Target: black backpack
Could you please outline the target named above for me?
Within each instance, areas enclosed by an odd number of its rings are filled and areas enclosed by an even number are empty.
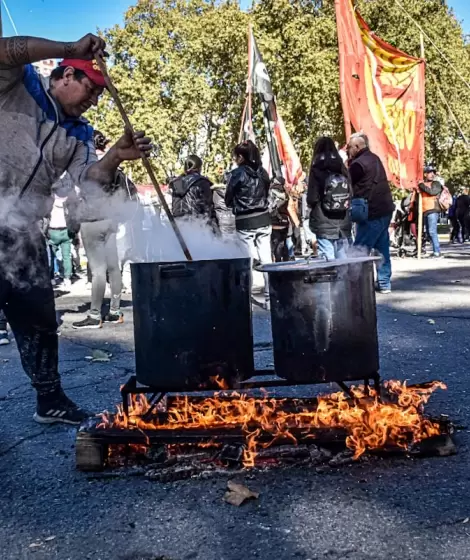
[[[326,179],[324,189],[324,194],[322,200],[322,206],[324,211],[332,213],[343,213],[349,210],[351,203],[351,192],[348,180],[344,175],[337,173],[331,173]]]

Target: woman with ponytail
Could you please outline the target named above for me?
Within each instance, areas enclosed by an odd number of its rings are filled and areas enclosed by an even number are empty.
[[[230,174],[227,186],[225,200],[228,207],[232,209],[235,219],[236,228],[239,238],[247,247],[253,260],[263,264],[272,263],[271,244],[271,235],[272,231],[269,204],[269,196],[270,182],[268,174],[262,166],[259,150],[252,141],[248,140],[237,145],[233,151],[233,159],[237,167]],[[269,293],[267,275],[265,273],[265,307],[269,308]]]

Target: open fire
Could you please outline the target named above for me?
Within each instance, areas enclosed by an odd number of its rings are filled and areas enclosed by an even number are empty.
[[[383,397],[379,399],[375,389],[361,386],[351,388],[352,397],[340,392],[312,399],[283,399],[266,396],[258,397],[232,392],[220,392],[211,397],[181,396],[172,397],[168,404],[165,414],[157,414],[149,420],[144,416],[149,409],[147,398],[140,394],[131,396],[128,416],[124,414],[122,405],[118,405],[116,414],[104,413],[97,428],[102,429],[112,428],[144,432],[172,430],[204,430],[207,436],[216,430],[241,431],[244,438],[243,465],[248,468],[255,466],[256,457],[261,450],[281,442],[298,443],[300,433],[303,440],[316,437],[316,431],[328,429],[345,431],[346,444],[357,459],[367,451],[383,448],[407,448],[423,440],[441,434],[440,424],[424,416],[423,410],[431,395],[436,389],[447,389],[442,382],[433,382],[425,385],[408,387],[406,382],[387,381]]]

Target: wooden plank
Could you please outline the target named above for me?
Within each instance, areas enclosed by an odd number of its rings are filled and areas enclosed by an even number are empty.
[[[246,434],[259,428],[259,425],[248,426],[244,431],[240,427],[230,428],[190,428],[146,430],[109,428],[99,428],[100,419],[95,418],[89,420],[80,427],[77,436],[77,441],[82,438],[90,443],[94,442],[113,445],[122,444],[146,444],[150,445],[165,444],[191,443],[196,444],[200,442],[238,442],[243,443],[246,439]],[[335,442],[344,441],[347,435],[346,431],[342,429],[310,429],[291,426],[288,432],[301,441],[310,440],[314,442],[324,441],[329,442]],[[261,442],[273,440],[272,434],[261,432],[258,438]],[[287,436],[278,440],[292,442],[292,439]]]
[[[103,470],[107,459],[108,447],[106,443],[95,439],[85,432],[78,432],[76,440],[76,466],[78,470],[87,471],[99,471]]]

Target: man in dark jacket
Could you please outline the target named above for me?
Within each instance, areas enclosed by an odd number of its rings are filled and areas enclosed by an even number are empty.
[[[169,186],[172,196],[172,211],[175,218],[189,217],[202,218],[208,220],[210,224],[215,224],[215,214],[211,188],[212,184],[210,180],[201,174],[202,166],[202,161],[197,155],[190,155],[185,162],[183,174],[170,182]]]
[[[456,224],[455,230],[456,230],[455,236],[460,243],[464,242],[469,238],[470,232],[470,196],[467,194],[462,194],[455,200],[454,217]],[[450,210],[449,215],[450,217]]]
[[[357,133],[352,135],[348,144],[348,154],[350,162],[350,173],[354,198],[365,198],[368,202],[368,219],[364,222],[357,224],[355,245],[367,247],[368,251],[377,250],[383,257],[383,264],[377,269],[378,285],[378,291],[382,293],[391,293],[391,270],[389,226],[395,208],[389,184],[384,167],[379,157],[370,151],[368,137],[362,133]]]
[[[432,257],[437,258],[441,257],[440,250],[440,245],[437,231],[439,214],[442,210],[439,203],[439,196],[443,189],[441,182],[437,179],[435,166],[429,165],[424,168],[424,182],[419,183],[418,187],[422,195],[422,201],[423,215],[425,222],[426,232],[432,243],[433,247],[433,252]]]

